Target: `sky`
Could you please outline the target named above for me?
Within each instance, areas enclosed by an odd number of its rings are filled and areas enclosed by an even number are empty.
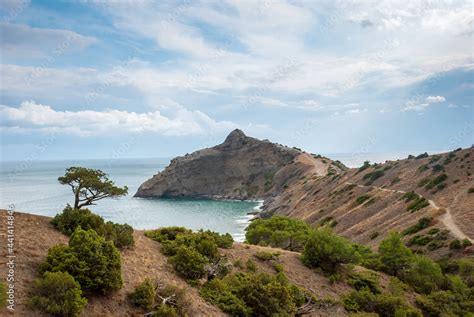
[[[221,143],[230,131],[238,127],[248,135],[300,148],[313,153],[380,153],[413,153],[445,151],[474,144],[474,22],[472,1],[296,1],[289,0],[185,1],[52,1],[0,0],[0,142],[0,160],[86,159],[95,158],[172,157]]]

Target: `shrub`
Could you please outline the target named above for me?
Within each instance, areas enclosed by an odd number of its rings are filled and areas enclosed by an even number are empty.
[[[36,309],[40,310],[45,313],[55,316],[79,316],[81,312],[87,303],[86,299],[82,297],[82,292],[79,283],[69,274],[65,272],[45,272],[43,276],[35,281],[34,286],[34,294],[30,300],[30,304]]]
[[[419,196],[419,197],[407,206],[407,210],[413,212],[420,210],[428,206],[429,206],[429,201],[423,197]]]
[[[360,290],[365,288],[369,289],[372,293],[377,294],[382,293],[379,284],[379,274],[373,271],[363,271],[361,272],[354,272],[350,274],[348,284],[352,286],[357,290]]]
[[[415,233],[428,227],[429,227],[432,221],[432,217],[423,217],[418,220],[418,223],[406,229],[402,232],[403,235],[407,235]]]
[[[154,312],[153,317],[178,317],[178,314],[175,308],[171,306],[165,305],[160,305]]]
[[[251,244],[259,245],[262,242],[270,246],[295,251],[300,251],[302,250],[307,239],[311,228],[308,224],[303,221],[280,216],[275,216],[265,219],[257,219],[251,222],[246,231],[246,241]]]
[[[329,228],[319,228],[311,233],[302,255],[302,259],[305,264],[310,267],[319,267],[328,272],[334,272],[337,268],[337,264],[356,262],[358,257],[352,245],[345,239],[335,234]]]
[[[128,297],[131,303],[135,306],[140,307],[147,310],[152,309],[155,303],[156,291],[154,285],[150,279],[146,279],[136,287],[132,293],[128,294]]]
[[[472,312],[473,306],[472,301],[467,298],[467,294],[457,294],[454,292],[448,290],[446,291],[437,291],[432,293],[428,295],[421,295],[416,298],[416,303],[422,310],[425,316],[469,316]]]
[[[251,272],[255,272],[257,269],[255,262],[250,259],[248,259],[246,263],[246,269]]]
[[[205,276],[205,266],[209,261],[207,258],[193,248],[185,246],[179,246],[175,255],[168,260],[173,266],[176,271],[182,276],[188,279],[199,279]]]
[[[67,272],[80,284],[83,291],[87,293],[97,292],[106,293],[120,289],[122,285],[121,268],[121,260],[119,252],[112,242],[106,240],[91,229],[86,231],[79,228],[71,235],[69,246],[60,245],[49,248],[46,260],[40,265],[40,271],[43,272],[49,271],[54,272]]]
[[[370,197],[369,195],[365,194],[366,195],[362,195],[358,197],[357,197],[355,201],[357,205],[359,205],[363,203],[369,199]]]
[[[455,239],[451,241],[449,245],[449,249],[454,250],[458,250],[462,249],[462,245],[460,240],[456,239]]]
[[[428,258],[423,256],[414,256],[411,261],[409,267],[404,270],[401,274],[401,279],[406,283],[413,287],[418,293],[422,293],[427,294],[440,289],[445,281],[441,269],[439,265]]]
[[[370,234],[370,239],[373,240],[377,238],[380,234],[378,231],[375,231]]]
[[[375,171],[365,174],[363,177],[364,180],[367,180],[367,184],[369,185],[373,183],[376,180],[384,175],[384,171],[382,170],[375,170]]]
[[[383,266],[383,270],[387,273],[391,275],[395,275],[400,274],[402,270],[408,266],[412,258],[412,254],[411,250],[404,245],[399,234],[395,233],[392,233],[380,243],[379,248],[379,253],[381,261]]]
[[[295,314],[297,306],[302,305],[305,298],[304,294],[295,286],[288,284],[287,280],[282,273],[272,276],[265,273],[246,273],[240,272],[226,276],[222,279],[215,279],[206,283],[201,290],[202,296],[211,303],[216,305],[226,312],[234,316],[291,316]]]
[[[472,243],[468,238],[467,240],[466,238],[462,240],[462,247],[464,248],[468,246],[471,246],[472,244]]]
[[[363,171],[371,166],[370,161],[364,161],[363,165],[358,169],[358,172],[362,172]]]
[[[267,261],[277,259],[280,254],[279,252],[272,252],[260,251],[253,255],[258,259],[263,261]]]
[[[188,234],[192,232],[190,229],[187,229],[183,227],[165,227],[160,229],[152,230],[148,230],[144,232],[145,236],[149,238],[158,242],[162,242],[171,240],[171,241],[176,239],[176,237],[180,234]]]
[[[440,164],[435,164],[437,165],[432,166],[432,169],[433,173],[440,172],[444,170],[444,166]]]
[[[445,181],[448,177],[448,176],[444,173],[436,177],[428,183],[425,186],[426,189],[431,189],[438,185],[439,184]]]
[[[346,310],[355,312],[358,311],[373,312],[382,317],[403,316],[417,316],[422,317],[421,313],[417,310],[409,307],[401,297],[384,294],[373,294],[366,288],[361,290],[352,292],[343,297],[343,304]]]
[[[428,164],[424,164],[420,166],[419,166],[417,170],[419,172],[423,172],[429,169],[429,165]]]
[[[474,187],[472,187],[468,189],[468,193],[474,193]]]
[[[88,209],[75,209],[68,205],[67,205],[62,213],[57,214],[51,221],[51,222],[55,228],[69,236],[79,227],[85,230],[91,229],[95,231],[100,235],[105,237],[108,240],[113,241],[116,247],[121,248],[132,246],[134,245],[133,228],[127,224],[118,224],[111,222],[105,223],[104,219],[98,215],[93,213]]]

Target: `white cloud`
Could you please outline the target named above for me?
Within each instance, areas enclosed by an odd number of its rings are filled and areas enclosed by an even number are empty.
[[[406,111],[414,111],[421,112],[423,111],[431,105],[433,104],[445,102],[446,98],[442,96],[429,96],[425,98],[423,102],[418,102],[413,100],[406,103],[404,108],[401,110]]]
[[[81,49],[94,43],[98,40],[93,37],[82,35],[72,31],[59,29],[37,28],[26,25],[18,24],[14,24],[6,22],[0,22],[0,32],[2,40],[0,46],[4,58],[24,56],[38,58],[45,58],[44,64],[53,62],[49,61],[67,52],[76,49]]]
[[[226,121],[218,122],[199,111],[191,111],[181,108],[171,117],[164,116],[158,111],[140,113],[108,109],[101,111],[84,110],[80,111],[57,111],[49,106],[38,104],[32,101],[25,101],[17,108],[0,105],[0,116],[8,125],[1,126],[4,131],[15,132],[35,131],[44,132],[58,132],[83,136],[100,135],[106,133],[124,132],[129,133],[144,133],[148,132],[166,135],[189,135],[202,134],[212,131],[227,131],[236,127],[233,123]]]

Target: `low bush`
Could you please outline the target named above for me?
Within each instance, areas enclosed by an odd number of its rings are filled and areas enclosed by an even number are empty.
[[[257,269],[255,262],[250,259],[248,259],[246,263],[246,269],[251,272],[255,272]]]
[[[429,170],[429,166],[428,164],[424,164],[420,166],[419,166],[417,170],[419,172],[423,172]]]
[[[377,238],[380,234],[378,231],[375,231],[370,234],[370,239],[373,240]]]
[[[456,239],[452,240],[449,244],[449,249],[452,250],[458,250],[462,249],[462,244],[460,240]]]
[[[421,217],[415,225],[411,226],[403,231],[402,233],[403,235],[407,235],[415,233],[429,227],[432,221],[432,217]]]
[[[461,294],[448,290],[443,290],[439,291],[433,292],[431,294],[418,296],[416,299],[416,303],[422,310],[425,316],[471,316],[474,309],[474,305],[469,293]]]
[[[133,228],[127,224],[119,224],[111,222],[110,221],[106,223],[103,218],[88,209],[75,209],[68,205],[67,205],[63,212],[56,215],[51,221],[54,227],[65,234],[69,236],[79,227],[85,230],[91,229],[95,231],[100,235],[104,237],[108,240],[113,241],[116,247],[121,248],[129,247],[134,245]]]
[[[363,165],[358,169],[358,173],[363,171],[370,167],[371,166],[370,161],[364,161]]]
[[[381,290],[379,284],[379,274],[373,271],[362,271],[360,272],[355,272],[351,273],[349,277],[348,284],[352,286],[357,290],[361,290],[365,288],[369,289],[372,293],[376,294],[380,294]]]
[[[444,174],[441,174],[436,177],[428,183],[425,186],[426,189],[431,189],[445,181],[448,177],[447,174],[443,173]]]
[[[407,210],[413,212],[420,210],[428,206],[429,206],[429,201],[423,197],[419,196],[417,199],[412,202],[407,206]]]
[[[383,170],[375,170],[375,171],[368,173],[363,176],[363,179],[367,181],[366,184],[369,185],[371,184],[376,180],[381,177],[385,174]]]
[[[444,166],[440,164],[435,164],[437,165],[433,165],[432,168],[433,173],[435,173],[440,172],[444,170]]]
[[[178,274],[188,279],[195,280],[204,277],[206,273],[205,269],[205,265],[209,263],[209,259],[197,251],[193,248],[182,245],[178,247],[175,255],[170,258],[169,261],[171,263]]]
[[[54,316],[79,316],[88,301],[83,297],[80,285],[71,275],[65,272],[45,272],[43,276],[34,282],[34,293],[29,302],[32,307],[45,313]]]
[[[468,189],[468,193],[474,193],[474,187],[472,187]]]
[[[411,250],[404,245],[399,234],[395,233],[392,233],[380,243],[379,248],[379,254],[381,262],[382,262],[383,270],[387,273],[394,276],[399,276],[402,271],[410,264],[413,256]]]
[[[328,272],[336,272],[338,264],[345,263],[354,263],[358,261],[358,255],[349,241],[337,235],[330,229],[324,227],[312,231],[309,237],[301,258],[305,264],[310,267],[319,267]]]
[[[421,317],[422,315],[420,311],[409,306],[402,297],[385,294],[374,294],[365,288],[358,291],[354,291],[343,297],[343,304],[346,310],[353,312],[359,312],[359,311],[376,313],[378,316],[385,317],[402,316]]]
[[[285,276],[281,273],[274,276],[264,273],[248,273],[240,272],[225,276],[223,279],[215,279],[208,282],[202,287],[201,292],[202,296],[208,301],[233,316],[293,316],[296,312],[297,308],[305,302],[307,295],[294,285],[289,284]]]
[[[260,251],[253,255],[256,257],[256,258],[262,261],[266,261],[278,259],[278,258],[280,254],[279,252],[274,252]]]
[[[360,195],[362,196],[357,197],[355,201],[357,205],[363,204],[363,203],[369,199],[370,199],[370,196],[366,194],[364,195]]]
[[[77,228],[75,232],[71,235],[68,246],[60,245],[55,246],[49,249],[46,259],[40,266],[40,272],[67,272],[80,284],[83,291],[87,293],[99,292],[105,294],[120,289],[122,285],[121,266],[121,260],[120,253],[113,243],[98,235],[94,230],[90,229],[86,231],[79,228]]]
[[[404,269],[399,276],[403,281],[411,286],[419,293],[428,294],[434,291],[441,289],[445,282],[445,279],[442,273],[442,271],[439,265],[428,258],[423,256],[414,255],[411,260],[407,268]]]
[[[152,309],[155,303],[156,292],[155,287],[150,279],[145,279],[145,280],[136,287],[135,287],[134,291],[128,294],[128,298],[133,305],[144,309],[148,310]]]
[[[251,222],[250,224],[246,229],[246,241],[251,244],[260,245],[262,242],[270,246],[295,251],[302,251],[303,249],[311,229],[309,225],[303,221],[280,216],[275,216],[265,219],[257,219]]]

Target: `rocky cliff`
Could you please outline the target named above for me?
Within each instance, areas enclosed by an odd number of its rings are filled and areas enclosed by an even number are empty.
[[[320,162],[311,162],[315,159],[308,154],[292,148],[246,136],[241,130],[233,130],[222,144],[173,159],[168,167],[142,184],[135,195],[137,197],[200,197],[222,199],[264,199],[276,194],[288,186],[291,181],[305,173],[307,169],[314,169],[314,165],[319,166],[319,173],[325,174],[327,170],[327,164]]]

